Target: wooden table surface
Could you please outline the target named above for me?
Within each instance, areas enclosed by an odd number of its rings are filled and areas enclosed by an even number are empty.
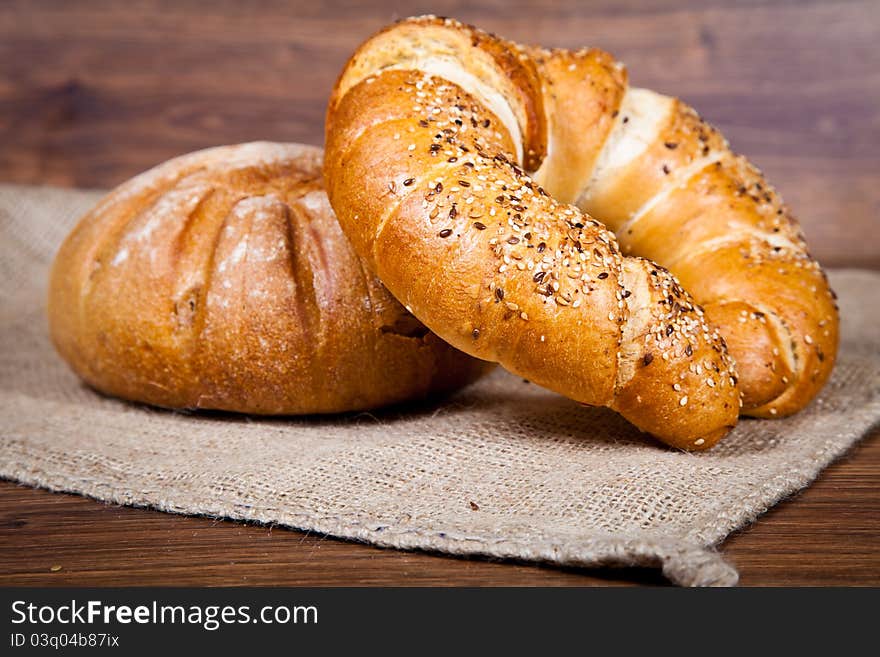
[[[443,1],[406,3],[181,1],[86,2],[7,0],[0,5],[0,181],[107,188],[171,156],[205,146],[261,139],[321,144],[324,105],[335,78],[351,50],[375,29],[403,15],[430,12],[458,17],[511,38],[559,47],[601,46],[627,64],[634,84],[685,97],[723,131],[735,147],[761,166],[799,215],[815,255],[826,265],[880,267],[880,2],[811,0],[559,1],[494,0],[480,3]],[[464,559],[380,549],[292,531],[119,507],[0,482],[0,585],[204,584],[209,585],[480,584],[569,585],[663,583],[653,570],[578,570]],[[880,433],[876,432],[802,494],[781,504],[722,547],[740,571],[743,585],[880,584]]]

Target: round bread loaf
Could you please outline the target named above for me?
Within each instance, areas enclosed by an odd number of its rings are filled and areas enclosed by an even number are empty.
[[[479,377],[490,365],[457,351],[428,331],[366,270],[340,230],[322,187],[320,149],[291,144],[252,143],[208,149],[173,159],[130,180],[110,193],[78,223],[57,254],[51,274],[48,310],[51,337],[59,353],[88,384],[109,395],[169,408],[212,409],[261,414],[305,414],[362,410],[450,391]]]

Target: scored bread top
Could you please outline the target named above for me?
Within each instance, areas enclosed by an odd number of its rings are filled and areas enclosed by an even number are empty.
[[[323,190],[320,149],[296,145],[260,142],[205,150],[173,159],[117,187],[80,221],[61,247],[51,272],[49,316],[52,339],[61,354],[87,383],[108,394],[165,407],[215,409],[264,414],[319,413],[366,409],[449,390],[475,379],[488,366],[448,347],[407,312],[363,265],[340,230]]]

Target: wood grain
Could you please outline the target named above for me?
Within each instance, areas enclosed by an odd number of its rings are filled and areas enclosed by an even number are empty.
[[[0,180],[107,188],[171,156],[202,147],[258,139],[322,143],[325,98],[350,51],[376,28],[403,15],[431,12],[454,16],[517,40],[562,47],[601,46],[627,64],[634,84],[685,97],[767,173],[799,215],[815,254],[826,264],[880,267],[880,6],[875,0],[839,1],[802,0],[564,1],[492,0],[480,3],[438,0],[397,5],[391,2],[237,2],[7,0],[0,5]],[[653,570],[572,570],[385,550],[286,530],[118,507],[0,482],[0,585],[123,585],[127,584],[280,585],[610,585],[663,582]],[[740,569],[744,585],[880,585],[880,433],[876,433],[796,498],[775,508],[753,526],[727,540],[723,550]]]
[[[92,187],[109,187],[169,157],[204,146],[258,139],[322,143],[325,100],[346,58],[360,41],[387,22],[404,15],[431,12],[455,16],[517,40],[552,46],[601,46],[627,64],[633,83],[684,97],[724,131],[734,146],[761,166],[797,212],[816,255],[826,264],[880,267],[880,185],[880,4],[874,0],[842,1],[792,0],[704,1],[571,0],[567,1],[492,0],[479,3],[438,0],[397,5],[391,2],[186,2],[151,0],[116,1],[6,0],[0,8],[0,180]]]
[[[31,489],[0,481],[0,585],[91,586],[158,585],[246,586],[251,585],[325,586],[408,585],[445,586],[571,586],[664,584],[659,571],[647,569],[571,569],[527,564],[467,559],[377,548],[279,528],[182,516],[105,504],[76,496]],[[741,572],[741,584],[749,586],[880,586],[880,431],[875,434],[830,468],[814,484],[792,500],[781,503],[752,526],[726,540],[721,549]]]

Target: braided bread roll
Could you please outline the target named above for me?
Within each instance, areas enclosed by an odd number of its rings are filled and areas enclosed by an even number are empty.
[[[351,59],[339,81],[328,115],[334,124],[328,135],[345,126],[335,117],[348,92],[358,85],[375,84],[398,70],[418,71],[455,87],[457,95],[477,103],[490,122],[484,138],[526,171],[559,202],[574,204],[614,230],[624,253],[645,256],[669,268],[705,309],[706,316],[722,333],[736,364],[745,413],[761,417],[785,416],[805,406],[825,384],[834,364],[838,338],[838,318],[834,295],[820,266],[810,256],[794,218],[757,169],[731,151],[724,138],[681,101],[641,89],[627,88],[626,70],[608,54],[596,49],[573,51],[525,48],[451,20],[425,17],[402,21],[368,40]],[[335,172],[340,158],[335,152],[330,161]],[[359,122],[382,121],[381,113]],[[465,126],[472,136],[481,126]]]
[[[60,354],[88,384],[107,394],[164,407],[223,410],[259,414],[323,413],[366,409],[452,390],[473,380],[487,369],[487,364],[460,353],[430,333],[365,270],[339,228],[321,185],[321,150],[292,144],[253,143],[209,149],[175,158],[119,186],[84,217],[64,242],[52,267],[48,308],[51,337]]]
[[[720,330],[734,359],[741,384],[744,413],[759,417],[780,417],[798,411],[811,401],[828,379],[836,357],[839,321],[835,296],[821,267],[810,255],[796,220],[757,168],[733,152],[724,137],[681,100],[626,85],[626,71],[607,54],[595,49],[575,52],[530,49],[529,54],[541,77],[550,153],[534,177],[549,190],[606,223],[615,232],[624,252],[651,258],[669,268],[702,305],[709,321]]]
[[[459,349],[479,358],[498,362],[511,371],[583,403],[612,407],[640,428],[679,448],[709,448],[736,423],[741,399],[723,340],[707,323],[701,310],[668,271],[644,259],[623,257],[613,234],[580,210],[551,198],[522,169],[536,169],[547,155],[547,131],[539,71],[527,54],[497,39],[450,21],[427,18],[403,22],[371,39],[358,50],[339,79],[329,105],[326,135],[325,177],[330,201],[352,245],[392,293],[432,330]]]

